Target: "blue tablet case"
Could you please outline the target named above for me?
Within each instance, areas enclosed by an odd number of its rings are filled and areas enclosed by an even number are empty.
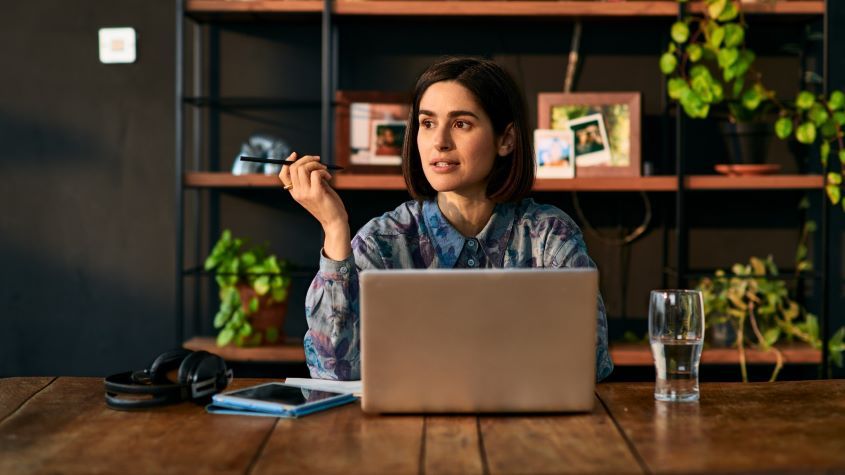
[[[205,408],[208,413],[215,414],[258,416],[288,418],[295,418],[352,402],[357,399],[353,394],[349,394],[342,397],[327,401],[302,409],[295,408],[290,410],[280,411],[266,411],[254,409],[246,409],[241,407],[229,406],[222,402],[215,402],[208,404]]]

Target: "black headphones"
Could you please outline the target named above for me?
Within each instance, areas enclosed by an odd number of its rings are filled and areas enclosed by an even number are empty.
[[[122,410],[154,407],[189,400],[202,400],[224,389],[232,380],[233,374],[221,357],[204,351],[192,351],[179,348],[160,354],[152,363],[149,368],[138,371],[131,371],[112,375],[105,378],[105,400],[110,408]],[[167,373],[178,368],[178,374],[176,383],[167,377]],[[124,398],[120,395],[151,396],[151,398]]]

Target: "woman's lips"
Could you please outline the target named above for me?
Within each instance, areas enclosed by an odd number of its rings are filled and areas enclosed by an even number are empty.
[[[443,160],[430,160],[430,166],[433,171],[437,173],[448,173],[455,170],[459,166],[458,162],[449,161]]]

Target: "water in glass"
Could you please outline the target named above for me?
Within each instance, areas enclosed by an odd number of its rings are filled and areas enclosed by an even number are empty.
[[[689,290],[652,290],[649,309],[649,334],[656,372],[655,399],[663,401],[689,402],[699,400],[698,372],[704,333],[704,323],[703,300],[700,292]]]
[[[698,372],[702,344],[701,340],[687,340],[659,339],[651,342],[651,346],[656,369],[655,399],[665,401],[694,401],[699,399]]]

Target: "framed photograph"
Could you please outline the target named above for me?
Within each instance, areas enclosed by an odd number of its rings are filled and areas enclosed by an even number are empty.
[[[610,92],[608,93],[539,93],[538,98],[538,129],[572,130],[574,143],[576,176],[641,176],[641,151],[640,147],[641,127],[641,94],[637,92]],[[586,141],[579,148],[578,143],[579,139]],[[599,147],[599,141],[603,143],[603,147]],[[578,131],[574,130],[577,125]]]
[[[568,121],[568,126],[573,135],[574,141],[574,155],[579,166],[590,167],[603,167],[612,166],[610,146],[604,120],[602,114],[592,114]]]
[[[367,173],[400,173],[402,148],[410,109],[410,98],[407,94],[366,91],[337,91],[336,96],[335,127],[335,162],[352,172]]]
[[[534,146],[536,162],[536,177],[541,178],[573,178],[575,174],[575,163],[573,153],[573,131],[567,130],[535,129],[534,134]]]
[[[401,165],[401,156],[407,124],[407,121],[387,120],[372,120],[371,125],[372,135],[370,139],[370,144],[369,155],[367,163],[379,165]],[[356,164],[355,157],[353,154],[352,163]]]

